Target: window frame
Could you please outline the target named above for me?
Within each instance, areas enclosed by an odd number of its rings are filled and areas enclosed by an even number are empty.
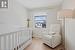
[[[47,15],[36,15],[38,16],[34,16],[34,27],[37,28],[46,28],[47,26]],[[41,26],[43,27],[36,27],[36,21],[45,21],[45,27]],[[35,17],[45,17],[45,19],[43,20],[35,20]]]

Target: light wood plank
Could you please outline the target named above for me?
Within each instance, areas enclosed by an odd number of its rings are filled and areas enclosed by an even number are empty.
[[[46,45],[44,45],[42,40],[37,38],[33,38],[32,44],[30,45],[26,48],[23,50],[64,50],[64,46],[63,45],[59,45],[59,46],[53,49],[49,47]]]

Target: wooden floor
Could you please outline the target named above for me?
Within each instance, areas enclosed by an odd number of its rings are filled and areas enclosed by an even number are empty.
[[[23,50],[64,50],[64,46],[63,45],[59,45],[59,46],[53,49],[49,47],[46,45],[44,45],[42,40],[38,38],[33,38],[32,44],[30,45],[26,48]]]

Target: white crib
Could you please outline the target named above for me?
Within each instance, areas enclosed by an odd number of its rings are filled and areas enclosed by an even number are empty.
[[[30,29],[21,27],[16,27],[16,28],[12,26],[5,26],[5,24],[3,28],[3,25],[0,25],[0,50],[22,50],[30,44],[31,44],[32,38],[32,31]]]

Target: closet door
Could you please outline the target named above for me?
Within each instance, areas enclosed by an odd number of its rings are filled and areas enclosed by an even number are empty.
[[[75,50],[75,19],[70,18],[66,18],[65,21],[65,47],[66,49],[64,50]]]

